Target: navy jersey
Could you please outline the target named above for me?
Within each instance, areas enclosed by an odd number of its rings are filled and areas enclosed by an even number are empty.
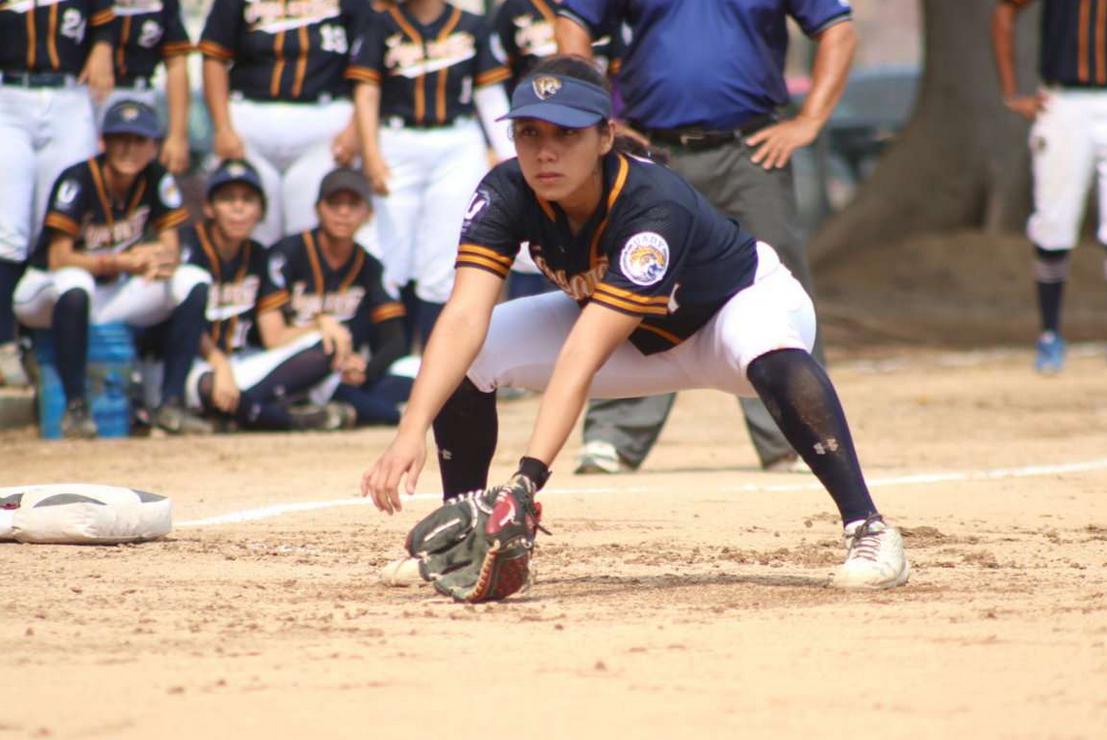
[[[312,102],[323,96],[342,97],[350,94],[345,76],[350,42],[357,37],[370,13],[369,0],[214,0],[202,33],[199,49],[207,57],[230,62],[230,89],[249,99]]]
[[[193,48],[182,21],[179,0],[115,0],[114,11],[117,18],[117,37],[115,41],[114,68],[116,85],[123,87],[133,87],[137,80],[150,80],[159,62],[172,56],[187,55]]]
[[[833,25],[851,19],[849,0],[623,0],[564,0],[557,12],[589,29],[594,39],[602,34],[603,26],[615,18],[624,21],[633,33],[620,68],[619,88],[626,105],[624,116],[645,128],[662,129],[696,126],[719,130],[734,129],[753,118],[770,114],[789,100],[783,73],[788,43],[787,17],[792,17],[806,34],[813,37]]]
[[[205,316],[210,325],[209,334],[216,347],[227,355],[249,346],[262,347],[256,326],[256,306],[267,264],[264,247],[252,240],[247,240],[230,260],[224,259],[211,239],[211,225],[207,221],[180,230],[181,262],[195,265],[207,271],[213,277]]]
[[[100,41],[114,42],[112,0],[0,0],[0,72],[53,72],[78,75],[82,70],[92,43]]]
[[[392,5],[375,14],[351,52],[351,63],[346,75],[351,79],[381,86],[380,120],[400,119],[408,126],[432,126],[449,124],[458,117],[473,114],[472,94],[474,87],[503,82],[509,77],[509,70],[495,59],[490,47],[490,37],[483,18],[448,4],[440,17],[426,25],[419,22],[401,5]]]
[[[182,196],[172,175],[156,161],[152,161],[136,178],[129,192],[122,198],[116,198],[107,190],[104,174],[104,154],[66,168],[56,180],[51,192],[43,229],[30,265],[48,270],[48,249],[53,233],[58,232],[74,238],[74,250],[93,255],[121,253],[157,232],[176,227],[186,222],[189,216],[182,206]]]
[[[468,207],[455,267],[481,268],[506,278],[521,243],[526,241],[535,264],[553,283],[582,305],[593,301],[620,312],[644,318],[629,340],[646,355],[669,349],[695,333],[737,292],[752,284],[757,264],[754,238],[733,221],[720,214],[684,180],[665,167],[614,152],[604,159],[604,188],[600,207],[575,236],[558,205],[539,199],[525,181],[516,158],[499,164],[484,178]]]
[[[1042,18],[1039,68],[1042,79],[1046,83],[1072,87],[1107,87],[1107,0],[1044,0]],[[1033,0],[1005,0],[1016,7],[1027,5]]]
[[[511,74],[508,86],[509,94],[519,80],[524,78],[539,60],[557,53],[557,46],[555,36],[556,0],[506,0],[498,9],[493,21],[492,47],[498,59],[509,66]],[[605,28],[592,44],[593,57],[612,76],[618,73],[620,51],[622,47],[622,39],[617,24],[613,29]]]
[[[344,265],[334,267],[327,261],[319,246],[319,230],[314,230],[287,237],[269,248],[267,267],[258,304],[258,313],[281,309],[290,325],[307,326],[314,323],[318,315],[325,313],[347,324],[358,346],[370,340],[373,325],[404,316],[404,305],[383,288],[381,263],[358,245]]]

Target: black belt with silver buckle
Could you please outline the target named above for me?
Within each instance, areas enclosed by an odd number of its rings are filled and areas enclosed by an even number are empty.
[[[2,71],[0,75],[0,84],[24,87],[67,87],[73,78],[70,74],[55,72],[14,72]]]
[[[731,130],[709,130],[693,127],[666,129],[643,129],[652,142],[680,146],[689,149],[698,150],[716,148],[736,141],[750,135],[776,122],[775,115],[765,114],[749,119],[740,126]]]

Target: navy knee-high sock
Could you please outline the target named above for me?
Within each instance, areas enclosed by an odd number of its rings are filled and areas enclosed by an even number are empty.
[[[8,343],[14,340],[16,327],[13,306],[13,297],[16,286],[24,270],[24,264],[0,259],[0,344]]]
[[[67,291],[60,296],[54,308],[52,319],[52,326],[57,368],[66,397],[69,402],[84,398],[88,347],[90,299],[86,291],[76,288]]]
[[[448,400],[433,422],[434,435],[438,450],[444,499],[469,491],[483,489],[487,486],[488,472],[497,443],[498,423],[495,392],[483,393],[466,377]]]
[[[1046,250],[1035,246],[1035,274],[1041,330],[1045,332],[1059,333],[1059,327],[1064,288],[1070,270],[1071,256],[1070,250]]]
[[[829,492],[838,508],[844,523],[866,518],[877,512],[863,477],[844,412],[829,377],[806,351],[788,349],[775,351],[757,358],[748,367],[747,376],[788,441],[804,460]]]
[[[165,367],[162,388],[162,403],[177,402],[183,401],[185,384],[194,359],[199,350],[200,339],[206,327],[205,310],[208,298],[209,285],[205,284],[197,284],[191,291],[185,301],[175,308],[168,322],[168,329],[165,333],[166,341],[164,349]]]

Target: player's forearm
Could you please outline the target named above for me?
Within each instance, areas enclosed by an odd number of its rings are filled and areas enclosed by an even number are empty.
[[[1017,11],[1016,7],[1004,2],[999,2],[994,10],[992,19],[991,34],[993,53],[999,79],[1001,93],[1004,99],[1009,99],[1017,94],[1017,77],[1015,69],[1014,32],[1014,23]]]
[[[226,62],[206,57],[203,61],[202,74],[204,93],[204,97],[215,131],[231,130],[232,126],[229,111],[229,96],[230,88],[228,68]]]
[[[378,85],[370,83],[356,83],[354,87],[355,118],[363,155],[367,159],[380,160],[379,142],[379,123],[380,89]]]
[[[578,23],[565,17],[557,17],[555,24],[555,36],[559,54],[572,54],[591,59],[593,55],[592,50],[592,39],[589,31]]]
[[[812,83],[811,88],[802,105],[799,115],[815,121],[821,126],[827,121],[845,89],[857,42],[852,22],[846,21],[830,27],[817,37],[817,46],[812,71]]]
[[[166,92],[169,116],[167,132],[168,137],[187,139],[190,99],[189,80],[187,66],[187,58],[184,54],[170,57],[166,61]]]
[[[406,345],[403,329],[402,318],[384,320],[376,329],[374,340],[370,342],[372,353],[365,368],[366,384],[372,384],[386,373],[389,367],[405,353]]]

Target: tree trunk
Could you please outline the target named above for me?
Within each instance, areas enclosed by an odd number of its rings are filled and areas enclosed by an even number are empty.
[[[1023,228],[1029,207],[1028,125],[1003,105],[992,55],[990,28],[994,0],[923,0],[925,62],[918,100],[911,120],[848,207],[828,220],[813,237],[809,250],[814,264],[874,245],[891,243],[909,235],[976,227],[991,232]],[[1038,80],[1036,66],[1040,9],[1036,5],[1019,14],[1017,30],[1018,78],[1028,92]]]

